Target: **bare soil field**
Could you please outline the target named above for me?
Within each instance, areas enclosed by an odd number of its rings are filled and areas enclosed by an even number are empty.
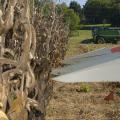
[[[109,102],[109,103],[103,99],[107,96],[108,95],[110,90],[112,90],[112,86],[107,83],[85,83],[84,85],[89,86],[90,90],[87,92],[81,91],[81,88],[83,85],[83,83],[73,84],[69,84],[55,83],[54,86],[54,92],[51,100],[47,108],[47,113],[46,120],[120,120],[120,88],[116,88],[115,90],[116,92],[114,95],[114,100]]]

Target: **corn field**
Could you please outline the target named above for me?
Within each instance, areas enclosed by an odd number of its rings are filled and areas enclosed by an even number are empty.
[[[66,53],[68,40],[69,31],[69,27],[64,22],[63,18],[63,14],[58,14],[57,12],[55,3],[51,1],[37,1],[38,3],[36,5],[36,0],[0,0],[1,5],[0,6],[0,119],[9,120],[44,120],[46,112],[46,107],[51,97],[53,88],[53,83],[51,79],[51,73],[52,69],[57,67],[61,65],[61,61],[64,57]]]

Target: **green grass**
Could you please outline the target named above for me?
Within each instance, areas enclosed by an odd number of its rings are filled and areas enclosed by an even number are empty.
[[[89,24],[87,25],[80,25],[83,27],[104,27],[102,26],[107,27],[111,26],[111,24]]]
[[[92,31],[90,30],[75,30],[71,32],[71,37],[77,37],[81,38],[81,34],[84,39],[87,34],[88,37],[92,37]]]
[[[71,35],[72,33],[72,38],[71,36],[69,42],[68,46],[68,50],[67,54],[68,56],[72,56],[76,53],[77,54],[79,54],[79,50],[78,49],[80,44],[83,40],[90,39],[92,38],[92,34],[91,30],[75,30],[77,31],[72,31]]]
[[[76,31],[72,31],[71,36],[69,39],[68,49],[66,57],[69,57],[84,53],[90,51],[101,48],[106,47],[112,47],[117,45],[109,44],[81,44],[81,42],[86,40],[88,39],[92,40],[92,31],[90,30],[74,30]]]
[[[86,24],[84,25],[83,23],[81,26],[80,24],[80,29],[85,30],[90,30],[95,27],[110,27],[112,25],[110,24]]]

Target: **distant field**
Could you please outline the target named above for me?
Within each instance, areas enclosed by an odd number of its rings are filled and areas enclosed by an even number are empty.
[[[117,45],[109,44],[93,44],[92,41],[92,31],[90,30],[75,30],[77,31],[73,31],[71,34],[71,38],[70,36],[68,47],[67,56],[68,57],[76,55],[90,51],[100,48],[105,47],[110,47],[115,46]]]
[[[77,30],[71,33],[72,35],[72,37],[70,37],[68,48],[67,55],[69,56],[70,55],[71,56],[75,54],[79,54],[79,50],[78,49],[80,45],[80,42],[87,39],[91,39],[92,38],[92,34],[90,30]]]
[[[80,26],[87,27],[104,27],[102,26],[108,27],[112,25],[110,24],[89,24],[87,25],[82,25]]]
[[[89,30],[95,27],[110,27],[112,25],[110,24],[88,24],[86,25],[82,25],[81,24],[80,29]]]
[[[71,39],[77,39],[78,38],[82,40],[85,39],[92,38],[92,31],[90,30],[75,30],[71,32]]]

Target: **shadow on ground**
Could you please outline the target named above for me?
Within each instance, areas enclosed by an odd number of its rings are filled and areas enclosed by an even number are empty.
[[[87,44],[94,43],[93,40],[94,39],[87,39],[83,40],[79,43],[83,44]]]

